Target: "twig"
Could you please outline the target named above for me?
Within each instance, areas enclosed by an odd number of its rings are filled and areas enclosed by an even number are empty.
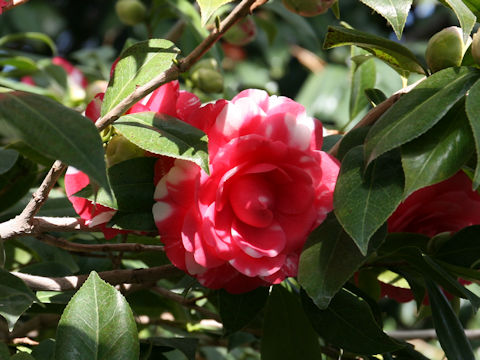
[[[135,91],[124,99],[110,111],[96,122],[96,127],[101,131],[116,120],[126,111],[137,102],[162,85],[170,81],[177,79],[180,74],[186,71],[208,51],[221,37],[230,27],[250,12],[250,7],[254,7],[263,1],[247,0],[243,0],[234,9],[221,23],[218,29],[216,28],[185,58],[174,64],[168,69],[144,85],[137,87]],[[31,234],[35,232],[35,227],[32,220],[48,197],[50,191],[67,166],[57,159],[54,164],[38,189],[32,196],[32,198],[20,215],[15,218],[7,227],[0,225],[0,239],[5,239],[16,235],[27,234]]]
[[[395,93],[387,99],[369,111],[353,128],[354,129],[371,125],[374,123],[389,109],[399,100],[401,96],[409,92],[417,86],[421,82],[426,78],[422,78],[414,83],[408,86],[401,89]],[[337,155],[341,141],[341,139],[330,149],[329,153],[330,155],[337,156]]]
[[[126,269],[101,272],[98,275],[104,280],[112,285],[117,285],[125,283],[144,283],[153,282],[162,279],[175,277],[184,273],[172,265],[165,265],[144,269]],[[23,280],[27,286],[34,290],[55,291],[65,291],[78,289],[86,280],[89,275],[84,275],[60,277],[46,277],[38,276],[16,272],[11,273]]]
[[[399,330],[387,332],[388,335],[396,339],[403,340],[421,339],[428,340],[433,339],[437,339],[437,335],[435,329],[425,329],[421,330]],[[465,330],[465,334],[467,338],[472,340],[476,340],[480,339],[480,329],[473,329],[471,330]]]
[[[218,321],[222,321],[221,320],[219,315],[204,308],[191,303],[188,299],[181,295],[175,293],[167,289],[159,287],[155,287],[151,289],[151,290],[166,298],[176,302],[182,305],[191,309],[195,310],[204,316]]]
[[[254,0],[242,0],[234,9],[220,24],[218,28],[214,28],[211,32],[188,56],[174,64],[168,69],[144,85],[137,87],[135,91],[124,99],[116,106],[96,122],[96,125],[99,130],[102,130],[119,118],[126,111],[133,105],[150,93],[162,85],[178,78],[181,73],[185,72],[207,52],[221,37],[226,31],[243,17],[247,15],[250,11],[250,7],[257,1]]]
[[[97,244],[82,244],[76,243],[60,238],[56,238],[50,235],[40,235],[36,238],[50,245],[70,251],[75,252],[109,252],[113,251],[128,252],[142,252],[146,251],[153,252],[164,252],[164,247],[160,245],[147,245],[136,243],[125,243],[117,244],[119,243]]]
[[[56,326],[61,316],[57,314],[39,314],[31,319],[25,322],[21,322],[17,323],[14,329],[9,335],[9,339],[19,338],[27,336],[31,332],[37,330],[43,329]]]
[[[11,0],[3,9],[4,11],[9,10],[15,7],[23,4],[29,1],[30,0]]]

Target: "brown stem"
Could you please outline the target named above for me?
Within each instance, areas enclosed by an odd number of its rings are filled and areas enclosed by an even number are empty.
[[[125,283],[144,283],[153,282],[162,279],[175,277],[184,273],[172,265],[165,265],[144,269],[126,269],[101,272],[98,275],[104,280],[112,285],[117,285]],[[11,273],[23,280],[28,286],[34,290],[53,291],[58,291],[77,290],[86,280],[89,275],[84,275],[60,277],[46,277],[38,276],[16,272]]]
[[[50,235],[40,235],[36,238],[50,245],[70,251],[75,252],[110,252],[114,251],[123,252],[163,252],[165,247],[158,245],[147,245],[136,243],[128,243],[114,244],[110,243],[106,244],[84,244],[74,243],[61,238],[56,238]]]

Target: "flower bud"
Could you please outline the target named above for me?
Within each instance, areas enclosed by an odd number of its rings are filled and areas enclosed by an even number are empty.
[[[250,16],[241,20],[234,25],[224,34],[223,39],[229,43],[234,45],[241,46],[247,45],[249,43],[255,38],[257,30],[254,20]]]
[[[147,10],[145,6],[141,1],[137,0],[118,0],[115,5],[115,9],[118,16],[122,23],[132,26],[140,23],[145,20]]]
[[[477,65],[480,65],[480,29],[479,29],[476,34],[473,35],[473,39],[471,47],[472,56],[474,60]]]
[[[201,68],[204,68],[214,70],[218,70],[218,65],[217,61],[213,58],[205,58],[207,59],[203,59],[194,64],[190,70],[191,74],[192,73]]]
[[[116,135],[112,137],[107,146],[106,151],[107,166],[110,167],[116,164],[133,158],[145,156],[145,151],[134,144],[121,135]]]
[[[463,38],[463,33],[461,28],[454,26],[443,29],[431,37],[428,43],[425,55],[427,64],[431,71],[433,73],[446,68],[451,67],[460,66],[462,62],[463,57],[471,39],[464,45]]]
[[[309,17],[315,16],[326,12],[337,0],[281,0],[286,8],[291,11],[302,16]]]
[[[192,73],[191,78],[195,86],[201,90],[207,93],[218,93],[223,91],[223,77],[221,73],[215,70],[207,68],[201,68]]]

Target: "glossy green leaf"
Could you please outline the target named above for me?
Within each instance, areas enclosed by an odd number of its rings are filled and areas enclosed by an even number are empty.
[[[35,183],[37,179],[37,165],[31,161],[21,156],[19,156],[13,167],[8,171],[0,176],[0,211],[3,211],[9,208],[24,196]]]
[[[105,115],[138,87],[144,85],[157,75],[170,68],[179,51],[171,41],[160,39],[150,39],[150,40],[139,42],[127,49],[120,55],[120,59],[116,65],[114,73],[110,80],[103,102],[101,112],[101,116]]]
[[[478,0],[463,0],[463,3],[468,6],[468,7],[474,14],[478,19],[480,16],[480,1]]]
[[[36,360],[55,360],[55,340],[53,339],[45,339],[40,342],[39,345],[35,346],[32,351],[32,355],[35,359]]]
[[[0,360],[9,360],[10,358],[10,353],[8,349],[8,347],[5,343],[1,342],[0,345]]]
[[[448,271],[443,268],[430,257],[421,253],[417,248],[412,248],[401,249],[401,254],[404,259],[420,273],[425,277],[427,277],[440,285],[447,291],[453,295],[470,300],[472,306],[477,310],[480,306],[480,298],[473,293],[458,282],[456,278],[451,275]]]
[[[476,189],[480,186],[480,120],[480,102],[477,100],[480,99],[480,79],[472,86],[468,93],[466,97],[466,101],[465,106],[470,126],[472,130],[477,154],[477,162],[475,172],[473,178],[473,188]]]
[[[366,139],[365,154],[367,164],[382,154],[408,142],[418,137],[427,131],[443,118],[448,111],[460,100],[480,77],[480,71],[472,68],[462,67],[458,68],[448,68],[434,74],[422,82],[408,93],[402,96],[372,127]]]
[[[416,190],[442,181],[454,175],[469,159],[474,151],[474,142],[469,124],[464,108],[464,102],[460,101],[447,113],[445,117],[426,133],[414,140],[402,146],[402,164],[405,176],[405,198]]]
[[[114,125],[115,129],[133,143],[143,149],[156,154],[192,161],[201,167],[204,171],[208,173],[208,145],[206,135],[200,130],[178,119],[164,115],[156,114],[152,112],[144,112],[126,115],[117,120]]]
[[[30,146],[44,155],[54,159],[58,159],[83,171],[102,186],[109,189],[107,180],[102,142],[98,132],[92,121],[81,115],[77,112],[62,105],[48,98],[23,92],[15,91],[16,92],[0,93],[0,133],[12,139],[25,141]]]
[[[19,352],[15,354],[9,359],[12,360],[36,360],[33,356],[26,352]]]
[[[136,324],[129,306],[124,297],[110,285],[106,283],[98,276],[96,272],[92,272],[87,280],[73,297],[62,314],[57,331],[55,356],[55,360],[89,360],[94,359],[111,360],[133,360],[139,358],[139,345]]]
[[[215,13],[215,11],[223,5],[228,3],[232,1],[233,0],[197,0],[197,2],[200,8],[202,20],[202,24],[205,25],[213,14]]]
[[[452,8],[456,15],[460,23],[464,36],[464,42],[467,42],[467,38],[468,38],[476,22],[476,17],[474,13],[470,9],[462,0],[445,0],[446,3]]]
[[[351,292],[347,290],[343,289],[335,295],[328,308],[324,310],[320,310],[306,294],[302,292],[302,304],[309,319],[314,328],[321,337],[327,342],[342,349],[359,354],[379,354],[396,350],[401,349],[404,345],[394,340],[384,333],[375,320],[369,305],[362,299]]]
[[[363,111],[369,106],[369,102],[365,94],[365,90],[374,87],[376,83],[376,68],[374,59],[372,56],[371,58],[354,67],[351,85],[350,102],[350,118],[351,120],[358,116]],[[355,54],[355,50],[351,50],[353,54]],[[355,47],[351,48],[355,49]]]
[[[438,339],[447,358],[450,359],[475,360],[475,357],[470,343],[466,337],[464,330],[459,320],[446,297],[436,284],[427,279],[426,284],[431,306],[432,315],[435,329]]]
[[[357,146],[363,145],[365,139],[367,134],[370,129],[370,126],[364,126],[366,127],[361,127],[351,130],[344,135],[339,146],[336,158],[342,161],[346,154],[352,149]]]
[[[262,360],[294,359],[311,360],[317,360],[322,358],[318,337],[308,320],[297,297],[279,284],[272,288],[271,293],[269,297],[265,314],[264,323],[263,334],[261,342],[261,356]]]
[[[117,211],[116,213],[109,222],[106,226],[118,229],[123,229],[143,231],[152,232],[157,232],[157,228],[154,221],[153,215],[151,210],[149,211],[134,212],[126,211]]]
[[[36,300],[34,293],[29,289],[21,279],[0,268],[0,314],[7,322],[10,332],[19,318]]]
[[[19,155],[17,151],[10,149],[2,149],[4,148],[0,149],[0,175],[2,175],[11,169],[15,164],[17,160]]]
[[[394,1],[390,0],[359,0],[384,17],[390,24],[394,30],[396,35],[398,39],[400,39],[407,19],[408,14],[410,10],[413,0],[396,0]]]
[[[76,193],[75,196],[86,198],[94,202],[111,208],[128,212],[136,212],[150,210],[154,202],[153,198],[153,194],[155,186],[153,182],[154,166],[158,159],[151,157],[140,157],[123,161],[108,168],[108,176],[114,196],[110,198],[103,188],[97,189],[90,185]]]
[[[54,41],[47,35],[43,33],[37,32],[24,32],[20,33],[9,34],[4,36],[0,38],[0,48],[3,47],[10,42],[17,42],[21,41],[27,43],[31,41],[34,41],[42,43],[49,47],[52,53],[52,55],[56,55],[57,49]]]
[[[300,258],[298,274],[298,281],[310,297],[320,309],[325,309],[329,304],[332,298],[353,275],[365,261],[367,257],[362,255],[355,243],[351,238],[343,229],[333,214],[330,214],[328,218],[310,235],[302,251]],[[369,252],[374,251],[380,244],[386,235],[386,228],[384,227],[377,232],[371,240]]]
[[[404,75],[410,72],[425,74],[425,70],[415,56],[410,50],[398,43],[378,36],[352,29],[334,26],[329,26],[327,34],[324,43],[324,48],[329,49],[335,47],[349,45],[356,45],[368,51],[391,66],[401,74]]]
[[[344,158],[341,167],[334,194],[334,208],[335,214],[345,230],[353,239],[363,255],[367,253],[370,238],[375,233],[394,211],[402,199],[404,182],[403,173],[397,153],[387,153],[376,161],[365,174],[363,156],[363,146],[357,146],[348,152]]]
[[[386,95],[380,90],[375,88],[371,88],[373,89],[367,89],[365,90],[365,94],[371,103],[375,106],[376,106],[387,99]]]
[[[225,334],[228,335],[240,330],[252,321],[252,320],[265,305],[268,298],[269,290],[267,287],[261,287],[249,292],[241,294],[231,294],[222,289],[218,294],[219,302],[219,310],[222,321]]]
[[[160,348],[164,352],[168,352],[176,349],[183,353],[188,360],[195,360],[196,356],[196,352],[198,345],[198,339],[194,338],[186,338],[174,337],[170,338],[164,337],[154,337],[147,340],[147,341],[151,346]],[[157,360],[156,354],[152,354],[148,359],[153,359]]]
[[[472,225],[474,226],[467,227],[457,232],[451,237],[439,248],[435,254],[435,258],[442,260],[450,264],[471,268],[474,267],[480,263],[480,242],[477,240],[480,235],[480,225]]]

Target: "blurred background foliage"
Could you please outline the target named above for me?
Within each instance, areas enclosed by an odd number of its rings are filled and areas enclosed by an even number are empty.
[[[197,93],[205,102],[222,97],[230,98],[244,88],[262,88],[273,94],[288,96],[303,104],[309,113],[319,119],[329,128],[343,131],[348,129],[365,114],[369,107],[368,100],[354,106],[350,104],[350,85],[352,78],[351,52],[347,46],[327,51],[322,50],[322,41],[329,25],[335,25],[342,21],[359,30],[396,40],[395,35],[384,19],[356,0],[340,0],[340,21],[331,12],[311,18],[304,18],[287,11],[279,0],[271,0],[254,15],[258,34],[252,42],[244,46],[234,46],[222,41],[207,54],[218,62],[224,83],[223,93],[207,93],[193,86],[191,72],[184,75],[182,86]],[[90,83],[99,80],[108,80],[111,65],[126,44],[152,37],[171,38],[184,55],[188,54],[206,34],[192,0],[145,0],[149,16],[146,23],[130,26],[122,24],[115,12],[115,1],[32,0],[0,16],[0,37],[6,36],[0,48],[0,60],[13,54],[35,60],[33,64],[26,62],[11,72],[6,65],[0,75],[0,83],[28,75],[38,75],[41,59],[51,59],[53,55],[65,57],[83,71]],[[202,342],[199,359],[260,359],[258,338],[249,333],[239,332],[224,341],[216,323],[203,322],[183,329],[144,325],[140,337],[198,334],[207,333],[212,337]],[[422,60],[427,41],[434,34],[445,27],[458,24],[454,13],[434,0],[414,1],[401,41]],[[100,271],[112,268],[111,259],[84,259],[47,245],[33,248],[35,243],[25,238],[6,245],[7,258],[12,262],[7,268],[21,267],[32,262],[32,256],[41,259],[49,256],[53,264],[61,258],[62,268],[56,265],[53,275],[60,276],[93,269]],[[403,305],[388,299],[382,299],[379,306],[385,315],[385,330],[432,328],[427,308],[417,311],[414,301]],[[136,315],[152,315],[160,306],[175,315],[175,319],[190,318],[191,314],[181,306],[147,291],[136,293],[127,298]],[[388,96],[402,87],[401,77],[381,61],[371,59],[361,65],[376,67],[376,77],[368,80],[374,88],[380,89]],[[73,215],[70,204],[62,195],[54,192],[40,215]],[[466,328],[480,328],[480,316],[474,317],[470,304],[463,302],[456,304],[463,324]],[[442,359],[442,353],[436,341],[419,341],[414,345],[429,359]],[[164,263],[165,259],[151,257],[124,259],[123,267],[135,267]],[[68,298],[52,297],[46,309],[34,308],[40,312],[61,311]],[[7,38],[13,34],[28,32],[43,33],[53,40],[54,46],[46,39],[34,39],[30,36]],[[178,349],[157,358],[182,359],[186,356]],[[74,105],[83,108],[92,96],[87,94],[83,101]],[[473,345],[480,358],[480,340],[473,340]],[[47,327],[41,337],[46,338],[54,335]],[[9,213],[0,214],[5,220],[16,209],[9,209]],[[137,238],[130,241],[153,242],[147,238]],[[470,290],[479,293],[478,286],[471,285]],[[185,351],[193,344],[183,344]],[[46,276],[44,268],[37,271]],[[409,83],[417,79],[413,75]]]

